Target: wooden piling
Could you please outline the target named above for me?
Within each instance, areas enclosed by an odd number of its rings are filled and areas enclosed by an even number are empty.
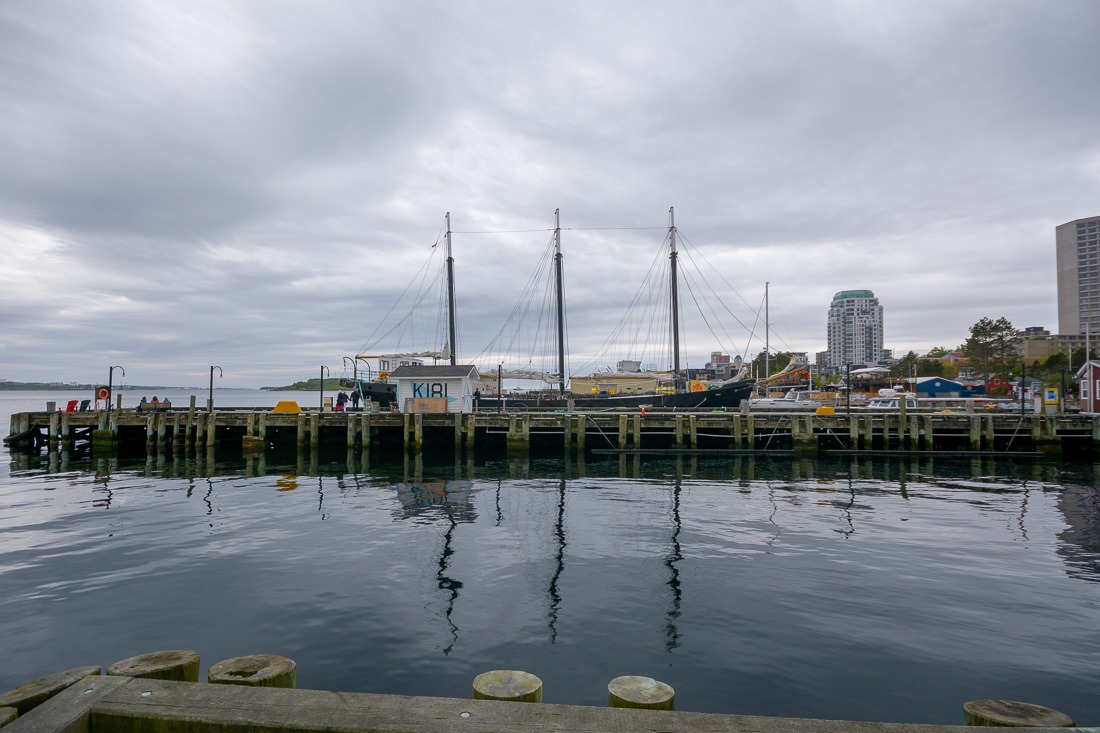
[[[1021,727],[1075,727],[1074,721],[1064,714],[1046,707],[1029,703],[997,699],[984,699],[965,702],[963,706],[965,725],[972,726]]]
[[[208,683],[238,685],[253,687],[296,688],[296,663],[289,658],[270,654],[257,654],[226,659],[212,665],[208,671]]]
[[[186,650],[166,650],[134,656],[112,664],[107,670],[107,675],[190,682],[198,682],[199,656],[197,652]]]
[[[672,687],[664,683],[649,677],[639,676],[621,676],[612,680],[608,685],[609,707],[660,710],[674,710],[675,693]]]
[[[320,412],[309,414],[309,444],[311,452],[316,451],[319,446],[320,440],[320,427],[321,415]]]
[[[513,670],[494,670],[477,675],[473,682],[473,695],[475,699],[541,703],[543,684],[537,676],[523,671]]]
[[[628,417],[625,413],[618,416],[618,446],[620,450],[626,449],[628,436]]]

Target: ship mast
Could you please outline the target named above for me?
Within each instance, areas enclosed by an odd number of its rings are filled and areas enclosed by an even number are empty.
[[[671,314],[672,324],[673,370],[675,388],[678,392],[682,382],[680,372],[679,329],[679,310],[677,282],[678,281],[677,270],[676,230],[674,222],[674,210],[671,206],[669,210],[670,274]]]
[[[560,208],[555,210],[554,250],[557,309],[557,330],[558,352],[559,386],[560,393],[564,395],[566,390],[564,328],[564,311],[563,276],[560,230]]]
[[[451,247],[452,243],[450,217],[450,213],[446,211],[446,253],[449,337],[448,341],[450,365],[456,365],[456,331],[455,308],[454,279],[454,264]]]

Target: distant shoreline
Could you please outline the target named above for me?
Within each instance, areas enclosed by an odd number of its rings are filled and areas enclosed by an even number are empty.
[[[56,390],[79,391],[83,390],[92,391],[99,385],[89,384],[18,382],[7,381],[0,383],[0,391],[43,391]],[[114,390],[158,390],[183,389],[199,389],[190,387],[170,387],[159,385],[153,386],[135,385],[115,386]]]

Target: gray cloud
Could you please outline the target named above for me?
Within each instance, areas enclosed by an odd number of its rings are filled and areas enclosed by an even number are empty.
[[[460,355],[472,359],[495,336],[549,238],[554,208],[561,208],[573,367],[595,356],[659,251],[671,205],[687,247],[721,274],[707,274],[728,309],[719,326],[687,313],[689,362],[700,364],[714,348],[760,351],[738,322],[751,325],[770,281],[774,347],[813,352],[824,348],[826,311],[833,292],[872,288],[886,307],[887,345],[903,352],[960,343],[978,318],[1006,316],[1017,325],[1056,325],[1053,227],[1096,212],[1100,182],[1100,98],[1096,93],[1100,7],[1086,0],[1046,4],[985,0],[891,3],[791,2],[563,3],[328,2],[277,6],[260,2],[132,3],[14,2],[0,8],[0,347],[0,378],[93,380],[109,364],[124,363],[132,382],[200,382],[212,362],[225,367],[225,385],[260,386],[306,377],[361,347],[441,236],[443,212],[452,211],[462,340]]]

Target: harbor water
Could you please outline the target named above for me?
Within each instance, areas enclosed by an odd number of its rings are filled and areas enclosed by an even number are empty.
[[[623,674],[647,675],[674,686],[679,710],[895,722],[960,723],[965,700],[1006,697],[1054,707],[1087,726],[1100,723],[1100,463],[924,456],[909,458],[676,457],[443,458],[351,453],[340,447],[305,456],[270,453],[246,460],[237,453],[157,456],[136,460],[0,452],[0,691],[70,666],[109,664],[135,654],[164,649],[195,649],[204,668],[230,656],[274,652],[297,661],[299,688],[468,697],[473,677],[492,668],[524,669],[544,680],[544,702],[605,706],[608,680]],[[318,405],[319,395],[216,389],[218,405],[271,407],[280,398]],[[77,398],[42,392],[0,392],[0,419],[6,432],[11,414]],[[171,391],[157,396],[185,406],[191,393]]]

